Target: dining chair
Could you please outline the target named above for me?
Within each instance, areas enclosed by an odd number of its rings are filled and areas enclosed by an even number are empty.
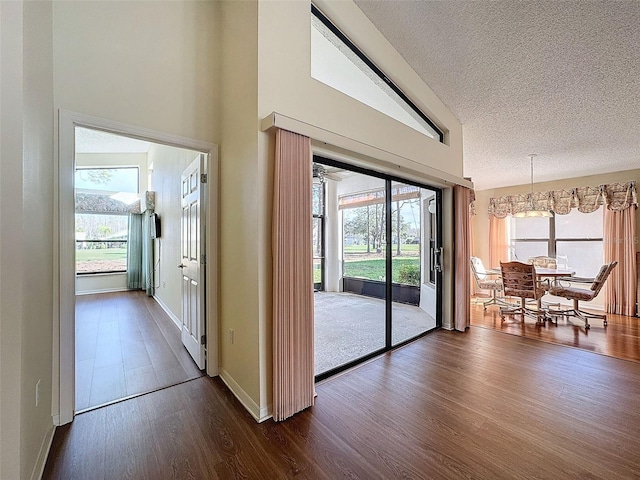
[[[480,258],[472,256],[470,259],[471,270],[475,280],[476,286],[479,289],[491,291],[491,299],[484,301],[480,301],[477,297],[475,300],[476,303],[481,303],[485,311],[488,305],[497,304],[508,304],[496,296],[499,292],[503,290],[502,282],[499,273],[488,273]]]
[[[557,262],[556,258],[547,256],[537,256],[529,258],[527,263],[530,263],[540,268],[548,268],[557,269]]]
[[[551,312],[555,315],[560,315],[566,318],[573,316],[583,320],[585,324],[585,329],[590,329],[589,319],[602,319],[605,327],[607,326],[607,319],[606,314],[596,314],[579,309],[579,301],[591,301],[598,295],[611,272],[617,266],[617,260],[610,263],[602,265],[599,272],[596,277],[592,279],[588,278],[570,277],[551,286],[549,293],[556,296],[572,300],[573,304],[572,309],[558,310]],[[590,284],[588,289],[571,286],[574,284]]]
[[[538,279],[535,270],[535,265],[531,264],[513,261],[515,262],[500,262],[503,287],[505,295],[512,296],[520,298],[520,305],[511,307],[500,307],[500,316],[503,322],[506,315],[514,316],[520,314],[524,323],[524,316],[530,316],[536,318],[536,325],[542,325],[546,317],[546,314],[542,307],[541,299],[545,293],[545,289],[542,282]],[[527,300],[534,300],[537,307],[533,308],[527,307]]]

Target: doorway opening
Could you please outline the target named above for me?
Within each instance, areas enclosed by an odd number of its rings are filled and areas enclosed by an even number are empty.
[[[59,337],[54,349],[54,384],[57,388],[54,421],[58,426],[70,422],[76,413],[185,381],[204,374],[217,375],[216,294],[216,254],[206,257],[206,251],[216,252],[215,207],[208,202],[217,196],[217,154],[215,145],[168,135],[77,113],[60,111],[57,196],[58,258]],[[197,273],[189,281],[198,288],[183,291],[184,263]],[[183,189],[185,169],[195,164],[197,169],[191,168],[187,189]],[[188,192],[190,200],[185,214],[182,192]],[[185,348],[187,341],[197,338],[198,348]],[[206,336],[206,329],[212,332],[210,349]],[[207,352],[212,360],[205,363]]]
[[[441,193],[440,189],[406,181],[315,155],[314,159],[313,210],[314,274],[315,362],[316,380],[320,380],[419,337],[441,325],[441,272],[440,259],[442,237],[440,223]]]
[[[75,127],[75,243],[76,288],[75,363],[76,378],[75,409],[76,413],[202,376],[203,358],[196,351],[192,360],[187,353],[193,341],[180,342],[183,326],[192,322],[190,301],[199,302],[200,292],[182,292],[181,272],[175,268],[192,241],[181,239],[179,232],[189,235],[191,228],[182,229],[181,172],[195,162],[200,170],[200,153],[87,128]],[[196,185],[187,185],[190,195],[198,194],[200,177]],[[187,213],[200,214],[192,208],[187,208]],[[187,283],[198,285],[197,278]]]

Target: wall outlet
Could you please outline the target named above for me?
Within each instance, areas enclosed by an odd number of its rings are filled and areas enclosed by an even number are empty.
[[[232,345],[234,342],[234,331],[233,329],[229,329],[229,341]]]
[[[39,403],[39,391],[40,387],[41,379],[39,379],[36,384],[35,391],[35,406],[38,407]]]

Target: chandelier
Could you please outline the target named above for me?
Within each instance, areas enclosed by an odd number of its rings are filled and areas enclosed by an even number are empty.
[[[541,209],[536,208],[534,200],[534,158],[538,155],[534,154],[529,155],[530,160],[531,182],[531,192],[528,198],[526,210],[515,213],[513,216],[519,218],[542,217],[553,217],[552,211]]]

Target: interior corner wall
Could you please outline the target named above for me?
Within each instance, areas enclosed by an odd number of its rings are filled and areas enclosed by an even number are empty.
[[[22,199],[23,154],[23,2],[0,2],[0,223],[0,442],[0,478],[20,479],[20,473],[22,370],[21,351],[23,279],[24,272],[22,263],[23,217],[23,206],[16,199]]]
[[[1,29],[0,43],[2,80],[0,85],[1,111],[0,216],[0,273],[0,385],[0,457],[0,477],[10,479],[37,477],[44,464],[46,449],[53,432],[51,367],[52,349],[53,295],[51,284],[53,276],[52,242],[53,232],[53,160],[52,9],[51,2],[0,2]],[[39,380],[39,401],[36,407],[36,384]]]
[[[155,212],[159,215],[161,223],[161,236],[154,241],[154,296],[165,309],[169,311],[174,322],[182,318],[181,270],[176,267],[181,263],[181,175],[185,168],[201,154],[197,152],[163,145],[153,144],[148,153],[148,162],[154,166],[151,175],[151,185],[156,194]]]
[[[51,366],[52,352],[53,292],[51,286],[53,275],[53,264],[51,240],[53,236],[53,180],[54,176],[53,97],[52,5],[48,2],[25,2],[24,78],[24,188],[22,200],[24,211],[24,286],[24,311],[22,339],[22,390],[23,394],[21,417],[22,428],[21,451],[21,466],[23,474],[33,475],[34,469],[42,468],[46,451],[53,430],[52,411],[52,385]],[[36,407],[36,385],[39,381],[39,399]],[[37,294],[37,301],[32,300]]]
[[[258,133],[258,38],[257,1],[221,2],[223,60],[222,93],[222,134],[220,156],[220,244],[220,357],[220,375],[255,418],[262,419],[267,401],[261,393],[261,365],[260,348],[261,324],[265,321],[259,317],[265,314],[261,303],[259,280],[265,259],[260,260],[264,232],[260,231],[261,209],[269,208],[261,194],[265,183],[271,180],[260,176],[265,173],[260,164],[267,161],[259,156]],[[233,342],[230,334],[233,329]]]

